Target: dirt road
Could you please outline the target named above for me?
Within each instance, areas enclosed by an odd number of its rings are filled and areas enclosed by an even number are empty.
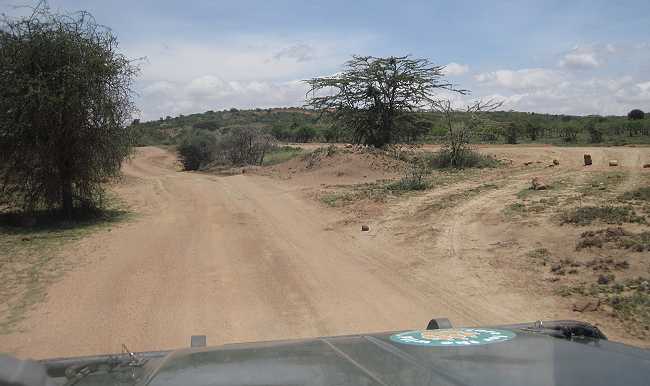
[[[191,334],[206,334],[210,345],[234,342],[290,338],[424,327],[431,317],[446,316],[458,325],[505,323],[555,317],[553,300],[520,295],[508,290],[492,274],[478,275],[457,255],[455,238],[461,217],[443,219],[439,226],[450,236],[441,238],[438,248],[424,250],[394,243],[389,235],[340,226],[341,215],[305,198],[298,188],[283,181],[247,174],[224,177],[178,172],[173,155],[158,148],[144,148],[124,167],[127,183],[117,190],[141,215],[130,223],[93,235],[75,246],[75,255],[84,257],[85,263],[48,289],[46,302],[30,315],[19,333],[0,337],[0,349],[25,357],[43,357],[85,355],[120,351],[122,342],[135,351],[171,349],[188,346]]]

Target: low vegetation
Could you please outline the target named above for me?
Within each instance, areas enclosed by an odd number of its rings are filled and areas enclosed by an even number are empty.
[[[615,228],[609,228],[593,231],[588,231],[582,233],[576,246],[577,250],[588,248],[598,248],[611,247],[627,249],[631,251],[638,252],[650,251],[650,232],[646,231],[637,233],[627,231],[620,227]]]
[[[301,155],[305,152],[302,148],[289,146],[278,146],[269,150],[269,151],[264,158],[262,164],[266,166],[271,165],[282,163]]]
[[[610,193],[624,182],[625,182],[628,176],[625,172],[606,172],[604,173],[600,173],[578,188],[578,192],[584,197],[590,196],[595,197],[606,195]]]
[[[329,114],[309,109],[291,107],[247,110],[227,109],[174,117],[170,116],[147,122],[135,122],[132,127],[137,135],[137,145],[175,145],[191,131],[203,129],[218,133],[237,127],[258,127],[283,142],[317,142],[354,143],[353,131],[346,126],[335,124]],[[483,112],[483,116],[494,123],[472,133],[471,143],[506,143],[512,139],[513,129],[518,143],[556,144],[566,146],[576,146],[588,144],[607,145],[645,144],[650,143],[650,116],[640,120],[631,120],[624,116],[588,117],[504,111]],[[396,133],[395,143],[442,143],[447,133],[446,122],[441,114],[434,112],[408,112],[410,122],[415,123],[409,130]]]
[[[650,202],[650,186],[646,187],[641,187],[637,189],[632,191],[626,192],[620,198],[624,200],[635,201],[641,201]]]
[[[218,135],[205,130],[191,132],[187,137],[183,139],[177,149],[178,154],[185,170],[198,170],[209,165],[232,166],[255,165],[262,165],[267,154],[277,147],[272,136],[267,134],[256,128],[234,128],[225,133]]]
[[[210,134],[203,131],[198,131],[192,133],[182,140],[177,149],[179,159],[185,170],[197,170],[201,167],[208,164],[213,160],[216,149],[216,138]]]
[[[308,153],[303,155],[303,159],[306,163],[306,168],[310,169],[320,164],[322,158],[326,157],[330,157],[339,152],[339,149],[334,145],[330,145],[325,147],[320,147]]]
[[[636,215],[634,208],[625,206],[586,206],[565,210],[560,216],[561,223],[578,225],[582,226],[591,224],[592,222],[599,221],[608,224],[639,223],[646,223],[645,217]]]
[[[425,179],[430,172],[428,164],[425,159],[417,158],[410,161],[408,166],[405,170],[404,174],[399,181],[388,185],[388,190],[399,191],[412,191],[425,190],[431,186],[431,183]]]
[[[556,294],[567,297],[575,295],[590,298],[594,304],[601,304],[611,315],[620,321],[629,333],[640,338],[647,338],[650,334],[650,282],[648,278],[640,277],[618,280],[615,274],[600,274],[591,284],[566,285],[556,288]]]
[[[454,153],[450,149],[446,147],[432,154],[429,159],[429,162],[432,168],[439,169],[446,169],[455,168],[459,169],[468,168],[485,168],[496,167],[500,165],[499,161],[492,156],[483,154],[470,148]]]

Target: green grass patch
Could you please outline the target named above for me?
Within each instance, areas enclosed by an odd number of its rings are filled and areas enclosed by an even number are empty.
[[[561,214],[560,219],[562,224],[571,224],[583,226],[589,225],[593,222],[598,221],[608,224],[639,223],[646,223],[645,217],[636,215],[634,209],[630,207],[616,206],[585,206],[566,210]]]
[[[289,146],[283,146],[275,149],[266,154],[264,158],[263,165],[266,166],[273,165],[285,162],[298,156],[303,154],[304,150],[302,148]]]
[[[650,187],[642,187],[635,190],[626,192],[619,198],[629,201],[641,201],[650,202]]]

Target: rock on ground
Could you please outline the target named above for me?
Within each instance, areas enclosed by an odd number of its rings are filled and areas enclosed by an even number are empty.
[[[539,177],[534,177],[531,182],[531,186],[533,190],[546,190],[548,187],[546,183]]]

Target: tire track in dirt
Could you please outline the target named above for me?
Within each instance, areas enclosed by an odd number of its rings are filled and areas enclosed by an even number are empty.
[[[125,342],[131,350],[144,351],[186,347],[191,334],[206,334],[210,344],[308,337],[424,327],[431,317],[445,315],[460,321],[484,319],[464,307],[464,299],[458,297],[451,307],[449,301],[422,291],[387,263],[405,258],[405,251],[381,240],[371,242],[344,229],[325,231],[326,226],[340,220],[340,216],[304,199],[291,185],[264,177],[243,175],[218,177],[196,173],[179,173],[175,169],[173,156],[160,149],[144,148],[124,170],[131,184],[117,189],[127,202],[135,202],[145,215],[110,232],[97,233],[65,250],[68,259],[89,261],[50,287],[45,302],[29,315],[20,332],[0,337],[0,350],[23,356],[42,357],[70,356],[117,352]],[[442,277],[435,286],[453,286]]]

